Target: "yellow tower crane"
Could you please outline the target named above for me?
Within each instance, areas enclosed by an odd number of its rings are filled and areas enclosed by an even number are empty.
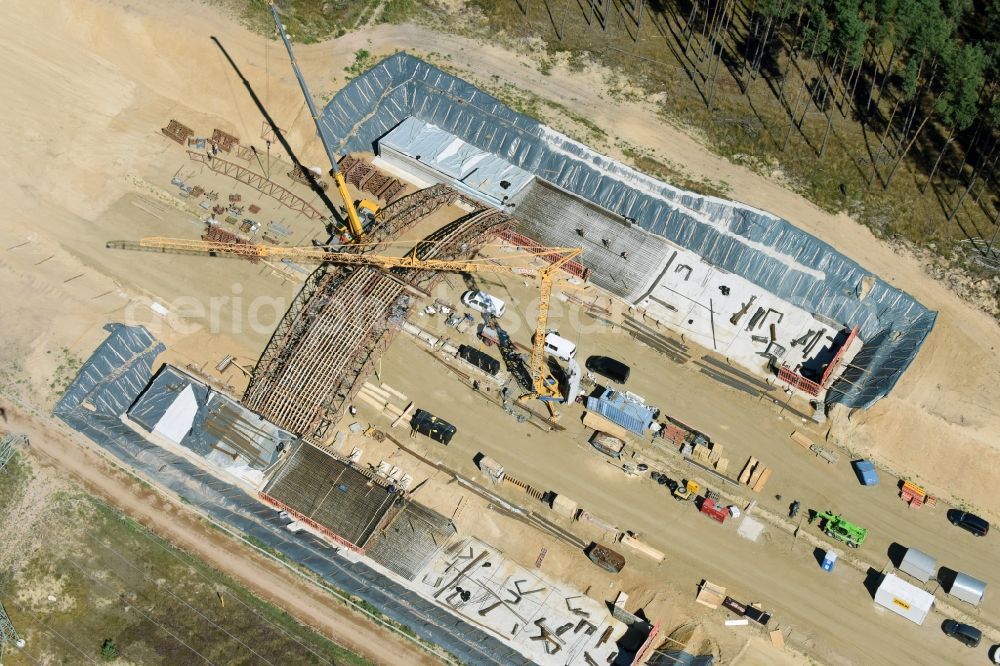
[[[552,247],[471,259],[420,259],[417,250],[434,246],[435,242],[423,241],[415,245],[405,242],[383,243],[379,246],[388,248],[405,246],[409,250],[400,256],[360,253],[367,249],[375,249],[375,244],[352,244],[344,247],[346,251],[338,251],[328,247],[285,247],[157,237],[148,237],[135,243],[126,241],[113,241],[106,244],[110,248],[209,256],[289,260],[300,263],[328,263],[342,265],[370,266],[387,270],[395,268],[465,273],[510,273],[538,277],[540,282],[540,303],[532,344],[529,369],[533,391],[521,398],[537,398],[544,401],[558,401],[562,399],[558,384],[549,371],[545,359],[544,346],[550,301],[556,272],[582,252],[582,248]],[[532,265],[537,258],[550,262],[542,267]],[[485,245],[483,249],[500,249],[499,245]]]

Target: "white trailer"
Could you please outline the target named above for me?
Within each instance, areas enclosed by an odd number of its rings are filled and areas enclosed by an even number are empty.
[[[913,585],[890,573],[884,577],[876,592],[875,603],[884,607],[910,620],[918,625],[922,624],[933,606],[934,596],[930,593],[918,587]]]

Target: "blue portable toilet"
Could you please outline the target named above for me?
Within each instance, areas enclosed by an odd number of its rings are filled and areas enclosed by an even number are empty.
[[[877,471],[873,463],[867,460],[857,460],[852,462],[853,467],[860,483],[865,486],[873,486],[878,484],[879,480]]]
[[[830,550],[826,551],[824,558],[821,565],[823,570],[828,572],[832,571],[834,567],[838,557],[838,553],[834,550]]]

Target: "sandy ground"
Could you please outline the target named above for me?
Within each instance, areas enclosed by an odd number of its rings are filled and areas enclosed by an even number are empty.
[[[1000,451],[995,433],[1000,431],[1000,411],[992,399],[994,383],[1000,376],[1000,328],[993,319],[962,300],[928,274],[919,259],[873,237],[868,230],[845,215],[830,215],[781,184],[713,154],[691,134],[663,122],[650,103],[619,101],[606,94],[605,73],[596,69],[580,74],[557,67],[546,77],[529,58],[456,36],[442,35],[412,26],[380,26],[362,35],[354,34],[305,50],[309,58],[303,60],[312,80],[319,80],[330,71],[327,63],[344,61],[358,47],[380,55],[403,47],[418,55],[428,53],[480,81],[499,73],[502,80],[578,111],[616,137],[647,148],[684,168],[693,178],[728,182],[732,198],[781,216],[833,245],[893,285],[910,292],[926,306],[940,313],[937,325],[914,363],[891,394],[866,414],[855,414],[850,422],[842,411],[838,416],[835,437],[850,448],[878,459],[882,464],[916,478],[944,497],[959,497],[995,517],[1000,517],[1000,506],[992,489],[993,472],[1000,464]]]
[[[175,502],[137,483],[135,478],[120,469],[112,468],[93,446],[61,425],[45,424],[9,404],[4,404],[8,418],[7,425],[14,431],[28,433],[31,443],[30,452],[42,465],[62,475],[72,468],[72,477],[89,492],[109,502],[177,546],[201,558],[222,572],[242,581],[256,594],[286,611],[336,642],[378,663],[389,664],[409,663],[430,664],[440,663],[391,631],[380,628],[362,615],[346,608],[321,589],[289,572],[285,567],[215,530]]]
[[[11,217],[4,230],[13,238],[36,238],[33,246],[52,244],[84,257],[109,238],[134,237],[155,229],[102,219],[118,200],[159,168],[161,178],[151,185],[166,190],[162,171],[177,169],[175,146],[153,134],[172,116],[203,129],[218,126],[245,137],[258,137],[261,119],[207,37],[216,32],[258,86],[266,103],[310,164],[324,162],[292,75],[277,45],[242,30],[211,8],[179,0],[170,7],[126,2],[66,3],[48,1],[11,3],[0,58],[0,80],[12,101],[0,113],[10,139],[0,159],[10,177],[0,187]],[[691,136],[662,122],[647,104],[616,101],[603,94],[602,72],[572,73],[559,69],[545,77],[526,59],[497,48],[411,26],[380,26],[319,45],[300,48],[298,56],[319,100],[342,84],[343,67],[359,47],[380,55],[398,48],[439,53],[472,73],[501,72],[506,81],[587,113],[588,117],[630,143],[646,145],[694,175],[728,182],[734,198],[782,215],[825,240],[940,312],[939,324],[894,393],[850,424],[842,417],[834,435],[892,467],[919,478],[942,495],[960,497],[994,516],[1000,514],[987,480],[1000,459],[993,434],[1000,429],[1000,414],[990,399],[990,388],[1000,373],[1000,331],[993,320],[956,298],[945,286],[929,277],[917,259],[899,253],[844,216],[829,216],[777,183],[711,154]],[[136,282],[132,267],[121,263],[101,268],[130,293],[187,287],[176,275],[160,275],[159,285]],[[194,296],[205,299],[230,296],[230,280],[200,280]],[[259,346],[232,335],[228,346],[252,358]],[[206,271],[233,269],[195,268],[192,261],[178,264],[204,278]],[[188,228],[159,224],[155,231],[180,233]],[[194,28],[175,30],[173,12]],[[116,39],[105,38],[113,25]]]
[[[8,102],[0,110],[6,141],[0,162],[7,177],[0,182],[6,217],[0,229],[0,311],[6,324],[0,362],[0,386],[47,410],[69,377],[76,358],[85,357],[103,337],[107,321],[147,322],[169,348],[167,360],[202,367],[229,353],[255,360],[268,334],[238,326],[225,314],[219,327],[206,328],[206,316],[160,321],[147,309],[150,299],[192,298],[207,306],[216,299],[245,316],[251,300],[232,306],[233,286],[238,283],[257,296],[288,298],[295,285],[273,280],[251,266],[178,257],[168,272],[138,258],[114,259],[103,250],[105,240],[150,235],[193,235],[189,217],[166,209],[158,218],[130,208],[135,199],[148,208],[171,200],[169,179],[183,161],[177,147],[157,132],[172,116],[206,134],[215,126],[248,138],[259,136],[260,118],[207,36],[217,34],[257,86],[258,91],[308,164],[322,164],[324,157],[280,47],[238,27],[213,8],[184,0],[161,4],[108,0],[73,2],[15,0],[7,3],[0,41],[0,82]],[[842,415],[831,437],[920,479],[943,496],[956,496],[996,517],[1000,512],[990,483],[1000,458],[994,434],[1000,430],[1000,414],[989,398],[1000,373],[998,326],[929,277],[917,259],[897,252],[845,217],[825,214],[783,186],[710,154],[695,138],[658,120],[650,105],[615,101],[604,95],[601,71],[571,75],[558,67],[545,77],[524,56],[413,26],[374,26],[364,33],[297,50],[299,58],[319,100],[342,84],[343,69],[360,47],[381,55],[398,48],[436,52],[480,76],[490,73],[582,112],[630,143],[646,145],[696,176],[726,181],[735,198],[789,218],[942,313],[934,333],[895,391],[867,414],[856,414],[849,424]],[[816,461],[793,448],[774,430],[775,408],[755,415],[696,371],[683,370],[661,406],[711,433],[733,437],[733,449],[765,456],[776,470],[773,491],[830,502],[873,530],[872,552],[879,553],[892,540],[925,546],[947,563],[975,574],[978,562],[996,561],[1000,552],[986,543],[957,542],[939,513],[907,514],[885,486],[877,503],[843,491],[849,470],[815,473]],[[818,652],[831,645],[864,664],[866,646],[845,647],[839,635],[868,636],[877,643],[888,626],[898,635],[887,646],[923,657],[907,640],[949,662],[956,647],[928,627],[920,630],[874,616],[853,579],[849,594],[857,613],[841,609],[834,584],[818,595],[810,581],[818,574],[810,552],[792,552],[796,564],[786,570],[772,562],[781,544],[755,544],[750,556],[735,558],[754,566],[734,587],[747,597],[772,589],[782,608],[808,626],[835,610],[837,620],[809,635]],[[732,548],[731,536],[659,499],[652,510],[636,514],[634,528],[660,539],[664,548],[684,552],[666,578],[687,590],[700,576],[732,577],[718,554]],[[534,464],[516,472],[542,487],[553,486],[627,516],[651,501],[653,489],[601,492],[560,466]],[[79,448],[64,442],[53,454],[74,467],[94,487],[117,482]],[[296,596],[294,613],[342,635],[362,630]],[[510,450],[526,462],[538,453],[538,436],[528,431],[515,442],[494,441],[498,455]],[[123,495],[115,500],[153,521],[159,514],[148,502]],[[634,352],[671,372],[671,364]],[[510,428],[508,418],[499,413],[497,428]],[[170,531],[176,515],[155,529]],[[468,467],[469,450],[458,458]]]
[[[829,576],[819,569],[814,544],[768,526],[756,543],[739,538],[733,525],[720,526],[696,513],[690,505],[673,502],[649,477],[629,479],[587,444],[588,430],[580,423],[581,409],[576,405],[561,407],[563,432],[543,432],[528,423],[519,423],[469,390],[458,390],[459,380],[421,349],[424,345],[402,335],[382,360],[382,380],[409,395],[419,395],[418,405],[455,424],[459,433],[446,448],[424,439],[410,440],[421,453],[466,475],[475,475],[474,456],[481,451],[504,464],[508,473],[537,488],[562,493],[622,529],[631,529],[668,555],[667,563],[648,572],[647,590],[692,590],[702,577],[728,587],[735,599],[759,601],[775,613],[776,622],[791,629],[789,645],[832,664],[896,663],[907,658],[921,664],[927,654],[950,663],[976,663],[981,654],[957,652],[938,627],[944,616],[935,614],[920,628],[874,607],[864,584],[865,572],[843,566]],[[877,571],[886,567],[891,543],[917,547],[938,557],[940,565],[991,577],[984,563],[1000,558],[1000,544],[971,538],[947,524],[944,505],[919,511],[909,509],[895,496],[895,480],[884,475],[879,487],[860,489],[845,455],[837,465],[828,465],[787,439],[793,428],[822,436],[766,398],[754,400],[700,373],[699,354],[683,365],[670,362],[649,347],[632,343],[618,328],[602,327],[556,306],[552,321],[562,333],[587,328],[578,354],[611,353],[634,368],[627,388],[724,445],[735,474],[752,454],[774,470],[766,490],[758,494],[726,486],[725,491],[743,497],[740,506],[752,499],[775,515],[784,515],[791,499],[801,499],[800,528],[816,537],[817,530],[802,520],[808,508],[837,511],[871,531],[858,555]],[[528,302],[532,288],[518,281],[488,278],[479,285],[514,302]],[[981,628],[1000,627],[1000,601],[988,595],[973,620]],[[699,620],[708,617],[683,594],[673,602]],[[654,459],[647,445],[635,444],[635,462]],[[431,330],[440,330],[440,318],[418,317],[414,321]],[[516,311],[509,306],[504,318],[516,329]],[[476,344],[450,330],[451,343]],[[647,564],[641,557],[622,552],[642,569]],[[675,479],[691,470],[665,468]],[[939,591],[939,603],[961,606]],[[718,489],[710,478],[695,472],[694,477]],[[526,343],[528,334],[522,325],[516,339]],[[455,293],[438,296],[454,300]],[[535,504],[522,495],[521,503]]]

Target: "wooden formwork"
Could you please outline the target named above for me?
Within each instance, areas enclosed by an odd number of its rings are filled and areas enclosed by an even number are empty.
[[[320,445],[325,440],[328,428],[345,410],[392,340],[396,322],[405,317],[410,303],[400,280],[370,267],[326,266],[311,275],[304,288],[282,320],[257,365],[243,399],[244,405],[281,427]],[[379,220],[375,239],[392,237],[424,216],[455,199],[455,191],[443,186],[430,188],[386,207],[387,216]],[[471,253],[488,237],[511,222],[501,211],[485,208],[452,223],[425,239],[463,246]],[[454,251],[435,242],[422,248],[421,257],[451,258]],[[398,276],[412,281],[435,275],[424,271],[403,270]]]
[[[372,363],[373,353],[380,351],[378,343],[385,337],[390,312],[402,295],[403,287],[376,269],[362,267],[350,271],[340,284],[331,279],[324,286],[334,286],[336,291],[316,290],[307,305],[298,311],[299,325],[291,327],[282,344],[280,353],[273,360],[268,373],[255,374],[244,396],[244,404],[281,427],[314,440],[323,436],[320,427],[324,420],[331,421],[341,412],[355,385]]]

